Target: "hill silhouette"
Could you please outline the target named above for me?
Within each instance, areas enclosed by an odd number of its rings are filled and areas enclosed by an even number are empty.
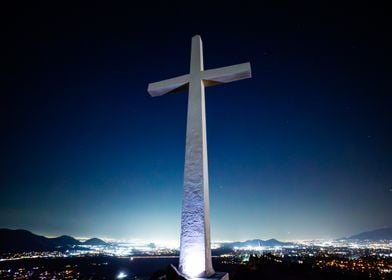
[[[83,245],[98,245],[105,246],[109,244],[107,243],[102,240],[98,238],[93,238],[89,239],[84,242],[83,241]]]
[[[48,251],[56,249],[55,248],[54,244],[50,239],[43,236],[36,235],[26,230],[20,230],[0,229],[0,252],[9,252],[32,251]]]
[[[62,235],[62,236],[54,238],[49,238],[51,242],[52,240],[53,245],[58,246],[76,245],[79,245],[83,243],[70,236],[64,235]]]
[[[392,240],[392,228],[383,228],[381,229],[380,229],[364,232],[348,237],[347,239],[351,239],[368,240]]]
[[[275,239],[264,240],[258,239],[252,239],[254,240],[249,240],[242,242],[238,242],[224,243],[222,246],[226,248],[230,248],[239,247],[239,248],[244,247],[254,247],[263,246],[267,247],[282,246],[286,246],[293,245],[293,243],[289,242],[282,242]]]
[[[70,236],[64,235],[57,237],[53,238],[49,238],[42,236],[34,234],[30,231],[19,229],[15,230],[2,228],[4,229],[0,229],[0,252],[17,252],[40,251],[49,251],[67,249],[74,246],[83,245],[81,244],[90,245],[108,245],[105,242],[97,238],[90,239],[83,243],[76,239]]]

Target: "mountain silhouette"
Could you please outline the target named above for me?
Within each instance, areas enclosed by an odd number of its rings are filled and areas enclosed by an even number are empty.
[[[54,238],[49,238],[53,243],[56,246],[61,246],[74,245],[78,245],[82,244],[81,242],[70,236],[64,235],[62,235],[62,236]]]
[[[351,236],[345,239],[349,239],[368,240],[374,240],[372,241],[379,240],[392,240],[392,228],[384,228],[380,229],[364,232]]]
[[[84,242],[83,241],[83,245],[96,245],[94,246],[98,245],[105,246],[109,244],[100,239],[96,238],[92,238],[90,239],[89,239]]]
[[[26,230],[20,230],[0,229],[0,252],[10,252],[33,251],[47,251],[54,250],[54,243],[51,242],[50,239],[43,236],[36,235]]]
[[[49,238],[31,233],[30,231],[19,229],[15,230],[2,228],[4,229],[0,229],[0,252],[18,252],[41,251],[50,251],[67,249],[76,246],[84,244],[87,245],[107,245],[105,242],[97,238],[90,239],[83,243],[70,236],[64,235],[59,237],[53,238]]]
[[[259,239],[255,239],[253,240],[249,240],[242,242],[237,242],[225,243],[224,242],[223,247],[229,248],[240,247],[249,247],[247,246],[254,247],[263,246],[267,247],[282,246],[288,246],[293,244],[294,243],[286,242],[282,242],[275,239],[263,240]]]

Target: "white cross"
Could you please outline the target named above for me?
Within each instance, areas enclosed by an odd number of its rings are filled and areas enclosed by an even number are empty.
[[[186,149],[184,175],[184,192],[182,208],[181,229],[181,242],[179,266],[179,272],[187,278],[202,277],[210,277],[215,274],[211,260],[209,202],[208,171],[206,129],[205,102],[204,87],[250,78],[251,74],[250,63],[246,63],[204,71],[202,43],[200,36],[196,35],[192,39],[191,61],[189,74],[184,75],[147,85],[149,94],[154,97],[170,93],[189,89],[186,141]]]

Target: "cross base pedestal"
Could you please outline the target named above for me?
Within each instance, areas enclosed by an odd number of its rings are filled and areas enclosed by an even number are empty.
[[[229,280],[229,274],[226,272],[214,272],[216,273],[209,277],[195,278],[189,278],[180,273],[174,265],[170,265],[170,269],[169,267],[170,272],[168,273],[167,278],[169,280]]]
[[[216,272],[215,274],[207,278],[193,278],[189,280],[229,280],[229,274],[226,272]]]

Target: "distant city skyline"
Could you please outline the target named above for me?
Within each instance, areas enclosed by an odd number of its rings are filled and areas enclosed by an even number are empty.
[[[183,13],[183,6],[171,6],[172,13],[151,13],[149,8],[103,6],[55,7],[51,10],[25,6],[10,8],[3,38],[3,51],[0,114],[0,228],[26,229],[38,234],[173,241],[179,240],[184,161],[187,93],[173,94],[152,100],[146,91],[146,84],[188,72],[190,39],[195,33],[203,37],[206,69],[251,61],[253,78],[239,83],[209,88],[206,97],[212,240],[229,240],[266,239],[293,240],[342,237],[369,230],[392,226],[392,101],[390,75],[389,19],[383,9],[361,6],[336,9],[319,4],[304,6],[297,4],[277,9],[266,7],[259,9],[244,5],[217,14],[204,11],[202,21],[198,12]],[[219,7],[211,7],[210,11],[221,11]]]

